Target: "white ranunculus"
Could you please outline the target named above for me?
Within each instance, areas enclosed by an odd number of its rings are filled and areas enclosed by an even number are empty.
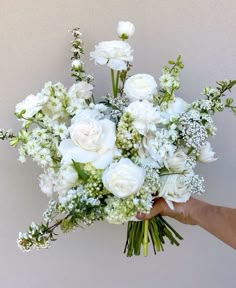
[[[166,164],[167,168],[175,172],[180,173],[186,170],[186,165],[188,157],[184,151],[178,150],[180,151],[176,151],[167,161]]]
[[[133,102],[126,108],[126,112],[130,113],[134,119],[133,125],[137,130],[140,134],[144,135],[149,131],[155,131],[156,129],[156,124],[158,124],[161,118],[160,113],[160,112],[155,109],[151,103],[146,100],[142,101],[143,102],[137,101]]]
[[[77,183],[78,179],[78,174],[72,166],[73,165],[62,165],[57,175],[57,180],[54,188],[56,192],[61,193],[62,193],[67,190],[74,187]]]
[[[199,156],[199,161],[203,163],[209,163],[217,160],[217,158],[214,158],[215,152],[213,152],[211,145],[209,142],[205,142],[207,143],[203,146],[202,146]]]
[[[190,199],[191,194],[187,189],[184,179],[184,176],[175,174],[176,175],[161,176],[160,179],[161,185],[160,192],[157,196],[164,198],[166,202],[171,209],[175,209],[174,208],[172,201],[174,202],[181,203],[185,202]]]
[[[131,101],[142,100],[152,100],[153,96],[153,95],[157,93],[157,84],[153,76],[146,74],[137,74],[132,76],[127,79],[124,85],[124,91],[126,95]]]
[[[87,99],[91,98],[92,94],[93,85],[90,84],[84,81],[81,81],[72,85],[68,92],[69,97],[81,99]]]
[[[121,71],[122,70],[126,70],[127,68],[127,62],[129,62],[133,61],[132,50],[130,45],[123,41],[119,41],[116,40],[112,41],[107,41],[101,42],[97,45],[95,47],[95,51],[90,52],[90,54],[91,58],[95,60],[95,64],[96,63],[103,65],[107,64],[112,69]]]
[[[48,97],[39,93],[36,95],[32,95],[32,94],[28,96],[21,102],[16,105],[16,107],[15,112],[18,113],[23,112],[21,111],[25,110],[25,113],[22,115],[27,119],[33,117],[35,114],[41,110],[43,105],[47,102],[48,98]]]
[[[39,177],[39,184],[41,191],[49,197],[51,197],[54,191],[54,185],[53,180],[51,176],[47,174],[41,174]]]
[[[108,190],[113,194],[119,198],[123,198],[133,194],[136,194],[140,189],[144,183],[145,173],[144,169],[134,164],[130,159],[126,158],[122,158],[119,162],[113,163],[104,171],[102,178],[103,183],[107,190]]]
[[[181,98],[177,97],[175,97],[173,101],[168,104],[168,108],[164,111],[166,118],[169,118],[180,115],[181,114],[186,111],[189,106],[189,104]]]
[[[120,38],[125,38],[125,39],[130,37],[133,36],[134,32],[135,32],[135,28],[134,24],[128,21],[120,21],[118,22],[117,33]]]
[[[69,128],[71,139],[64,140],[60,143],[59,150],[63,157],[63,163],[71,163],[72,160],[82,163],[91,163],[95,168],[102,169],[106,168],[112,161],[114,156],[117,151],[115,144],[116,137],[115,132],[115,124],[111,121],[107,119],[100,120],[85,118],[84,120],[82,119],[74,124]]]

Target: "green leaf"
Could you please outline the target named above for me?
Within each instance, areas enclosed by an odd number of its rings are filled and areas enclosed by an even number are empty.
[[[227,98],[225,102],[225,106],[229,107],[229,105],[230,107],[233,102],[234,101],[233,98]]]
[[[81,168],[81,164],[72,160],[73,164],[73,168],[75,169],[78,174],[79,178],[83,180],[83,181],[87,181],[89,177],[89,175]]]

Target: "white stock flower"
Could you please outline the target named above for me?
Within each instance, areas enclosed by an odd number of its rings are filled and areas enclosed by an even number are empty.
[[[72,67],[76,69],[79,69],[77,68],[83,67],[84,64],[83,63],[80,59],[74,59],[71,64]]]
[[[119,21],[118,24],[117,29],[117,33],[120,38],[128,38],[132,36],[133,36],[134,32],[135,32],[135,28],[134,24],[128,21]]]
[[[124,85],[124,91],[126,95],[131,101],[140,100],[152,100],[153,96],[153,95],[157,93],[157,84],[153,76],[146,74],[137,74],[132,76],[127,79]]]
[[[23,113],[24,118],[28,118],[27,119],[32,117],[38,112],[41,110],[43,105],[47,102],[48,98],[48,97],[39,93],[36,95],[32,95],[32,94],[28,96],[21,102],[16,105],[16,107],[15,112],[18,113],[22,112],[24,109],[25,111],[24,115]]]
[[[101,65],[105,65],[106,64],[111,68],[115,70],[126,70],[127,68],[127,62],[129,62],[133,61],[132,50],[130,45],[123,41],[119,41],[116,40],[112,41],[107,41],[101,42],[97,45],[95,47],[95,51],[90,52],[90,54],[91,58],[95,60],[95,63],[97,63]]]
[[[166,202],[171,209],[174,209],[174,206],[172,202],[182,203],[188,201],[192,193],[188,192],[187,187],[185,181],[185,177],[182,175],[178,175],[174,174],[176,175],[161,176],[160,179],[161,185],[160,192],[157,196],[164,198]]]
[[[130,113],[134,119],[133,125],[137,130],[140,134],[144,135],[149,131],[155,131],[156,129],[156,124],[158,124],[160,120],[160,113],[155,109],[151,103],[146,100],[142,101],[143,102],[137,101],[133,102],[126,108],[126,112]]]
[[[170,74],[164,74],[159,78],[160,82],[160,86],[163,88],[168,90],[168,89],[172,87],[173,83],[175,80],[175,78]]]
[[[69,97],[81,99],[87,99],[91,98],[92,94],[93,85],[90,84],[84,81],[81,81],[72,85],[68,92]]]
[[[203,146],[202,147],[200,151],[199,157],[199,161],[203,163],[209,163],[217,160],[217,158],[214,158],[215,152],[213,152],[211,145],[209,142],[205,142],[207,143]]]
[[[134,164],[130,159],[126,158],[122,158],[119,162],[113,163],[104,171],[102,178],[103,183],[107,190],[109,190],[111,193],[119,198],[123,198],[133,194],[136,194],[140,189],[144,183],[145,173],[144,169]]]
[[[93,118],[89,119],[82,119],[75,123],[69,128],[71,139],[66,139],[60,143],[59,150],[62,154],[64,163],[71,163],[72,159],[77,162],[84,163],[91,163],[95,168],[102,169],[106,168],[112,161],[114,156],[116,152],[115,142],[116,138],[115,131],[115,124],[111,121],[107,119],[97,120]]]
[[[177,151],[168,159],[166,163],[166,167],[171,170],[178,173],[178,172],[180,173],[186,170],[186,165],[188,157],[184,151],[178,150],[180,151]]]

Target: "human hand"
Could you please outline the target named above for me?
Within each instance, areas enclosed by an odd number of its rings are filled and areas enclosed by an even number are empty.
[[[135,216],[140,220],[146,220],[150,219],[159,214],[162,216],[168,216],[175,219],[183,224],[196,225],[196,223],[191,215],[191,208],[195,203],[197,200],[193,198],[191,198],[185,203],[173,203],[174,205],[174,210],[171,210],[163,198],[158,198],[155,202],[149,214],[139,213]]]

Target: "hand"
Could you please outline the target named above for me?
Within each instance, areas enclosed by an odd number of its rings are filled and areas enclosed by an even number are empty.
[[[149,214],[139,213],[135,216],[140,220],[143,220],[150,219],[159,214],[163,216],[168,216],[175,219],[183,224],[196,225],[196,222],[192,219],[191,214],[191,206],[194,205],[195,201],[199,201],[191,197],[186,203],[173,203],[174,205],[174,210],[171,210],[163,198],[158,198],[155,202]]]

